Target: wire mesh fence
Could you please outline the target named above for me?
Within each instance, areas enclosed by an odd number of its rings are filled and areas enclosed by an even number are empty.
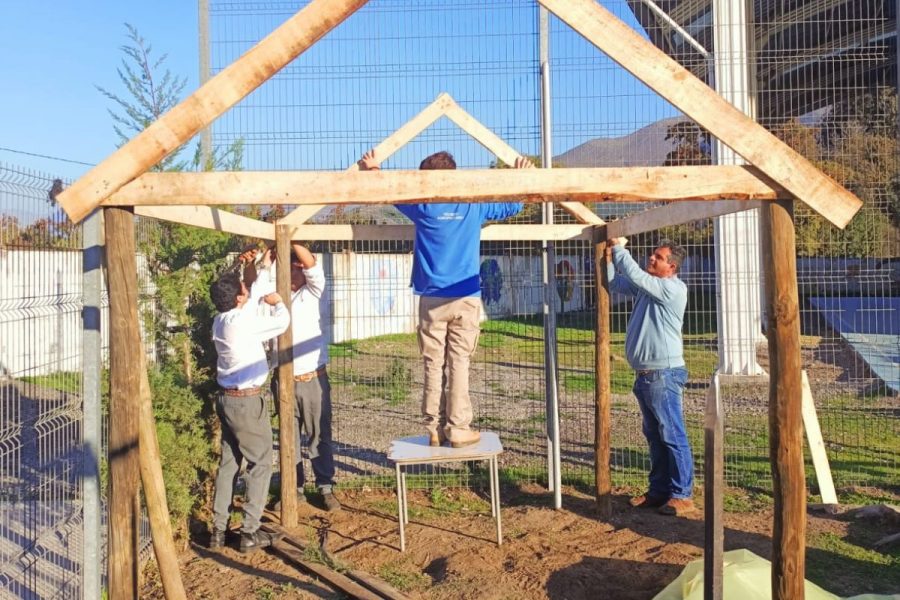
[[[49,175],[10,165],[0,165],[0,265],[6,282],[0,295],[0,596],[18,598],[72,598],[81,596],[84,571],[84,479],[97,476],[94,449],[86,446],[83,437],[82,252],[81,226],[73,226],[52,199],[67,182]],[[149,531],[143,526],[141,548],[148,548]],[[107,317],[103,309],[101,332],[106,331]],[[105,455],[105,427],[100,455]],[[99,397],[92,407],[100,411]]]

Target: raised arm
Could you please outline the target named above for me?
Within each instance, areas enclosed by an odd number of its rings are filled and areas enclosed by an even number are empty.
[[[665,279],[649,274],[641,268],[622,244],[616,244],[612,246],[613,262],[619,273],[618,278],[627,279],[632,287],[637,291],[641,291],[653,298],[660,301],[666,301],[670,299],[671,287],[666,285]]]
[[[324,270],[318,265],[315,257],[309,249],[297,241],[292,241],[291,245],[295,256],[302,267],[305,278],[305,287],[315,297],[320,298],[324,292],[325,284],[325,279]]]

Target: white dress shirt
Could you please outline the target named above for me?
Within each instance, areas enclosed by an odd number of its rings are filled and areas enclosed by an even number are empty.
[[[263,343],[285,331],[290,323],[290,315],[284,303],[280,301],[269,314],[261,314],[260,307],[261,298],[268,293],[265,286],[257,286],[255,281],[248,300],[243,306],[217,315],[214,319],[212,329],[212,337],[218,354],[217,367],[217,381],[223,389],[243,389],[259,387],[265,383],[269,370]]]
[[[314,371],[328,362],[328,347],[321,325],[320,302],[324,294],[326,281],[323,267],[317,264],[312,267],[302,269],[307,282],[300,289],[292,294],[291,312],[292,324],[294,375],[301,375]]]

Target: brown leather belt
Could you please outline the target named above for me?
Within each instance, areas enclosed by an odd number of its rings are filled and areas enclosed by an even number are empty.
[[[261,393],[261,387],[253,387],[255,388],[237,389],[230,389],[222,388],[222,393],[227,396],[236,397],[245,397],[257,395]]]
[[[326,373],[326,366],[322,365],[314,371],[294,376],[294,381],[299,382],[308,382],[322,374]]]

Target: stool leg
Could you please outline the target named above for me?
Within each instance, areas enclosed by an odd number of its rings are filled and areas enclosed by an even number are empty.
[[[491,513],[492,517],[496,517],[495,489],[495,476],[493,466],[493,459],[489,459],[489,483],[490,489],[491,509]]]
[[[401,474],[403,497],[404,524],[409,524],[408,507],[408,493],[406,472],[405,470],[401,472]]]
[[[492,494],[492,499],[495,504],[496,515],[497,535],[498,546],[502,545],[502,531],[500,505],[499,475],[498,462],[497,457],[495,455],[491,460],[491,468],[493,473],[494,487]]]
[[[404,519],[405,510],[404,507],[404,500],[403,479],[401,469],[401,465],[395,462],[397,491],[398,511],[398,519],[400,539],[400,548],[401,552],[405,552],[405,542]]]

